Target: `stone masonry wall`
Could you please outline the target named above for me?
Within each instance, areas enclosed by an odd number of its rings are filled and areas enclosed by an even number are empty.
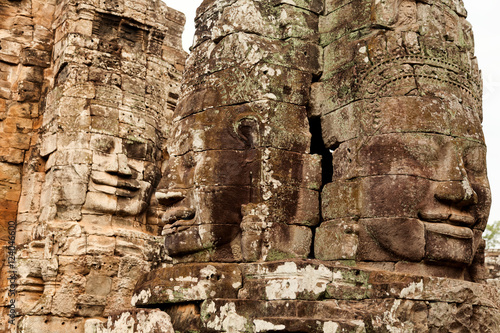
[[[162,255],[162,243],[157,239],[159,218],[154,205],[147,209],[161,175],[163,156],[171,116],[179,95],[179,85],[186,55],[181,46],[181,35],[185,19],[182,14],[167,7],[160,1],[38,1],[0,1],[2,43],[0,53],[1,67],[2,185],[2,210],[2,240],[7,241],[7,221],[17,221],[17,284],[16,306],[20,319],[16,324],[18,332],[38,332],[83,331],[88,318],[104,318],[111,311],[130,307],[130,299],[137,277],[149,270]],[[7,330],[7,323],[3,321],[1,331]],[[6,276],[7,267],[3,267],[2,276]],[[3,296],[2,305],[9,301]]]
[[[195,42],[185,70],[180,101],[174,112],[175,139],[168,146],[172,162],[157,191],[158,202],[165,207],[163,232],[170,263],[141,276],[132,299],[134,306],[167,312],[176,332],[497,332],[500,328],[498,289],[484,283],[484,243],[481,236],[487,221],[491,199],[486,173],[484,139],[481,127],[481,80],[474,53],[471,29],[461,0],[340,0],[312,1],[205,0],[198,9]],[[133,317],[137,311],[114,314],[111,324],[127,315]]]
[[[485,146],[481,126],[481,80],[473,50],[472,35],[461,0],[204,0],[197,12],[195,41],[181,81],[186,56],[179,45],[185,17],[157,0],[0,0],[1,31],[0,58],[0,128],[3,132],[0,183],[6,212],[0,221],[0,241],[9,239],[8,222],[16,220],[16,325],[2,323],[0,330],[25,333],[201,332],[498,332],[500,325],[500,298],[494,277],[484,285],[484,243],[482,237],[491,201],[485,166]],[[2,318],[7,318],[6,285],[2,285]],[[10,267],[4,266],[0,275],[5,276]],[[494,255],[487,262],[495,267]]]
[[[54,34],[52,25],[55,8],[55,1],[0,1],[0,8],[0,156],[0,255],[3,259],[0,264],[1,290],[0,304],[6,305],[7,270],[8,272],[6,247],[9,236],[9,222],[15,222],[22,186],[23,162],[28,159],[31,143],[36,140],[42,112],[41,101],[49,85],[48,78],[52,75],[51,64],[51,58]],[[0,330],[5,331],[9,308],[1,307],[0,312],[1,321]]]
[[[486,277],[488,282],[498,284],[500,281],[500,251],[498,250],[488,250],[485,254],[485,260],[487,272],[487,277]]]

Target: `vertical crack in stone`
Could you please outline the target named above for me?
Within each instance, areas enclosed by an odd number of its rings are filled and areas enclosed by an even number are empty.
[[[327,148],[323,140],[322,133],[321,122],[321,118],[317,117],[313,117],[309,119],[309,125],[311,136],[311,154],[316,154],[322,156],[321,168],[322,166],[322,178],[321,191],[324,185],[332,181],[333,170],[332,157],[332,151],[336,149],[338,146],[331,148],[332,149]]]

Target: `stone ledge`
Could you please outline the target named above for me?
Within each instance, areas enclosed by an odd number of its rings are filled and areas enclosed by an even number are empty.
[[[376,332],[381,332],[385,329],[396,329],[402,332],[426,332],[435,328],[460,325],[472,332],[497,332],[500,328],[500,290],[492,286],[454,279],[427,277],[370,269],[345,266],[337,262],[323,262],[316,260],[288,260],[274,262],[241,264],[233,263],[180,264],[154,271],[144,276],[136,287],[134,298],[139,306],[159,306],[168,310],[177,304],[193,304],[199,311],[201,332],[263,332],[270,331],[299,332],[333,332],[344,329],[372,329]],[[174,328],[184,325],[183,320],[173,320]],[[179,315],[168,313],[173,317],[183,318]]]

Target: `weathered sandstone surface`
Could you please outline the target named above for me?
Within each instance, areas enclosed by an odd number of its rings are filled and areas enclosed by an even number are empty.
[[[483,235],[491,202],[485,162],[486,148],[482,132],[481,77],[475,56],[472,32],[461,0],[205,0],[197,11],[195,38],[189,58],[179,46],[185,16],[156,0],[0,0],[0,210],[0,238],[4,257],[8,256],[8,240],[15,234],[15,263],[2,262],[2,331],[21,332],[141,333],[178,332],[500,332],[500,303],[495,255],[488,255],[489,276],[486,271]],[[15,298],[8,296],[10,271],[17,277]],[[18,314],[8,324],[12,298]],[[9,220],[17,225],[15,233],[8,231]]]

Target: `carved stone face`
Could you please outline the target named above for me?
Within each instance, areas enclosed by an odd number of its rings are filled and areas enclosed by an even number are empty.
[[[155,195],[158,202],[164,206],[163,223],[167,249],[171,256],[190,261],[188,254],[197,254],[191,260],[202,260],[231,261],[244,259],[249,261],[261,259],[272,249],[283,252],[288,249],[294,255],[306,256],[310,249],[310,245],[291,246],[293,237],[310,240],[311,232],[305,225],[310,226],[319,222],[318,179],[321,175],[318,158],[306,153],[297,152],[307,150],[310,142],[305,110],[270,102],[259,102],[242,105],[209,109],[174,121],[171,141],[169,147],[170,159],[162,180]],[[261,240],[267,231],[266,244],[262,243],[250,251],[247,247],[259,242],[251,242],[244,231]],[[285,130],[282,119],[283,113],[289,117]],[[268,227],[275,222],[275,227]],[[286,223],[295,224],[289,227]]]
[[[406,97],[383,99],[375,108],[378,112],[371,111],[369,104],[360,103],[358,107],[352,107],[350,116],[357,119],[353,128],[359,126],[352,138],[340,144],[333,154],[333,183],[326,185],[323,195],[323,220],[335,220],[349,216],[355,219],[360,227],[357,259],[361,261],[385,261],[438,262],[456,266],[471,265],[481,240],[481,235],[486,225],[491,203],[491,197],[486,171],[486,149],[481,129],[481,122],[472,109],[461,109],[459,104],[442,104],[435,98]],[[453,118],[446,111],[454,105]]]
[[[327,147],[333,150],[333,182],[324,186],[322,193],[322,208],[323,222],[315,234],[315,255],[322,260],[353,259],[365,263],[383,263],[387,269],[432,275],[474,279],[480,275],[478,271],[483,243],[480,236],[486,224],[491,202],[485,162],[486,151],[481,126],[481,85],[470,37],[470,26],[463,18],[465,13],[458,2],[453,8],[410,0],[375,1],[359,28],[371,21],[371,34],[352,41],[349,35],[325,47],[324,58],[333,64],[331,69],[325,69],[324,76],[331,75],[331,79],[319,84],[316,96],[319,100],[329,95],[321,120],[323,139]],[[334,235],[341,235],[342,245],[330,247],[325,244]],[[354,51],[338,62],[338,48]],[[348,9],[339,9],[349,17]]]
[[[234,127],[230,120],[222,121],[205,127],[206,123],[201,119],[204,115],[198,114],[193,125],[190,119],[176,123],[174,130],[175,141],[172,149],[174,153],[170,158],[167,169],[155,195],[159,203],[166,207],[161,221],[165,224],[163,232],[166,237],[166,248],[171,256],[202,252],[204,250],[217,248],[222,257],[232,258],[233,254],[228,244],[240,233],[241,213],[242,205],[252,202],[252,175],[257,176],[257,150],[252,147],[256,129],[252,127],[253,121],[243,121],[235,122]],[[228,134],[225,141],[222,139],[226,136],[220,133]],[[244,124],[250,122],[249,127]]]
[[[404,0],[400,3],[398,11],[397,26],[413,24],[416,23],[417,19],[417,7],[415,1],[405,0]]]
[[[359,223],[368,234],[361,233],[362,248],[360,255],[364,260],[386,261],[393,256],[410,261],[435,261],[461,265],[471,265],[486,224],[491,200],[485,165],[486,147],[481,143],[470,140],[437,134],[408,133],[380,135],[366,139],[365,143],[352,157],[354,170],[348,175],[357,180],[352,183],[359,189]],[[383,254],[372,252],[373,241],[387,252]],[[353,146],[344,149],[357,149]]]
[[[154,162],[154,151],[149,144],[101,134],[92,134],[90,145],[93,152],[92,169],[90,174],[89,189],[84,208],[89,211],[126,216],[135,216],[144,211],[148,204],[156,177],[159,173]]]
[[[242,152],[234,151],[227,152],[211,152],[189,153],[183,156],[172,158],[168,175],[168,191],[157,191],[156,196],[159,202],[169,207],[162,217],[162,222],[166,224],[164,231],[166,235],[166,245],[170,255],[196,252],[219,245],[228,244],[239,232],[239,225],[241,221],[241,206],[250,201],[250,172],[244,163],[247,159]]]

